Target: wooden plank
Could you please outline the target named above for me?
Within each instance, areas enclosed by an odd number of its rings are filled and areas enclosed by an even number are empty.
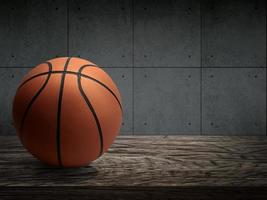
[[[119,136],[108,152],[89,166],[75,169],[63,169],[51,167],[44,165],[30,155],[21,145],[16,136],[0,136],[0,194],[4,198],[10,197],[8,194],[12,189],[25,196],[27,190],[38,191],[46,191],[53,192],[49,188],[57,188],[60,192],[72,190],[81,190],[81,194],[95,194],[95,191],[109,193],[112,195],[121,190],[127,195],[136,193],[138,198],[145,197],[139,192],[145,190],[144,194],[149,195],[153,191],[160,193],[156,187],[173,194],[178,195],[178,193],[192,190],[194,194],[207,194],[208,188],[217,188],[219,192],[225,190],[229,190],[229,195],[235,193],[243,188],[255,188],[248,190],[264,196],[267,186],[267,137],[259,136],[233,137],[219,136]],[[235,186],[232,191],[228,188]],[[164,197],[162,192],[159,196]]]
[[[123,199],[132,200],[130,199],[139,200],[149,199],[158,200],[166,199],[169,200],[173,199],[186,200],[200,200],[204,199],[217,200],[225,200],[229,199],[234,200],[243,200],[247,199],[252,200],[257,200],[259,199],[266,200],[266,194],[267,196],[266,188],[250,187],[179,187],[180,188],[172,187],[145,187],[117,187],[113,188],[107,187],[38,187],[32,187],[29,189],[22,187],[6,187],[4,192],[0,193],[0,199],[11,200],[18,199],[22,200],[37,199],[53,200],[64,199],[72,200],[83,199],[98,200]]]
[[[77,169],[57,169],[43,165],[24,150],[16,137],[8,136],[10,137],[1,137],[0,148],[0,186],[18,186],[22,185],[33,186],[78,186],[166,186],[176,186],[209,185],[229,186],[236,185],[249,186],[254,185],[267,186],[267,139],[264,137],[214,137],[188,136],[184,137],[175,136],[133,137],[129,136],[119,137],[109,151],[96,161],[89,166]]]

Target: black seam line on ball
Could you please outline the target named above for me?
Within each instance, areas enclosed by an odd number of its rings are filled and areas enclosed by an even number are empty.
[[[103,138],[101,126],[99,120],[95,111],[91,103],[90,102],[90,101],[86,95],[82,87],[81,82],[81,75],[78,75],[77,77],[78,85],[80,92],[84,99],[87,105],[91,111],[94,117],[95,121],[97,125],[99,136],[100,145],[100,149],[98,157],[100,157],[102,155],[103,151]]]
[[[64,72],[66,73],[69,74],[78,75],[82,76],[82,77],[90,79],[98,83],[107,89],[115,98],[118,103],[121,110],[123,112],[122,106],[119,100],[113,91],[103,83],[92,77],[78,72],[68,71]],[[35,75],[32,77],[26,80],[22,83],[20,87],[21,87],[29,81],[37,77],[48,74],[49,73],[63,73],[63,71],[58,70],[58,71],[45,72]],[[85,65],[88,66],[92,66],[90,65]]]
[[[97,124],[99,136],[100,142],[100,147],[99,158],[102,155],[103,151],[103,135],[101,126],[97,115],[96,112],[91,104],[89,99],[85,93],[82,87],[81,82],[81,76],[83,69],[90,66],[85,65],[81,67],[78,72],[79,73],[78,78],[79,89],[84,98],[84,99],[89,107],[94,116],[95,120]],[[111,92],[115,97],[118,102],[119,102],[115,94],[105,85],[103,85],[103,86]],[[96,81],[102,85],[102,83],[99,81],[95,79],[94,80]]]
[[[56,70],[54,71],[44,72],[34,75],[26,80],[22,83],[20,85],[18,88],[18,89],[20,88],[29,81],[37,77],[48,74],[49,73],[55,73],[53,72],[59,73],[63,73],[64,71],[65,70],[61,71],[63,70]],[[84,65],[80,67],[86,66],[99,67],[95,65],[86,64],[88,65]],[[47,61],[47,62],[41,64],[43,64],[48,63],[52,65],[51,63]],[[70,71],[65,71],[67,72],[72,72]]]
[[[37,98],[41,93],[46,86],[50,78],[51,74],[51,73],[47,73],[48,75],[44,83],[40,89],[38,91],[33,97],[30,102],[27,106],[22,119],[19,130],[20,130],[21,136],[22,142],[23,140],[22,134],[23,130],[23,126],[29,111],[31,107]],[[48,66],[49,72],[53,71],[52,70],[52,66],[51,63],[47,62],[46,63]]]
[[[58,101],[57,121],[56,140],[57,153],[57,157],[59,165],[59,166],[63,167],[61,156],[61,136],[60,138],[61,130],[61,114],[62,100],[64,85],[66,73],[68,65],[71,59],[71,57],[69,57],[66,61],[64,68],[64,71],[62,72],[62,76],[61,78],[59,94]]]

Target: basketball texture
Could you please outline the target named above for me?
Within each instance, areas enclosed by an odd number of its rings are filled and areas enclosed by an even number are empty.
[[[106,151],[113,142],[120,129],[122,120],[122,110],[121,99],[119,91],[115,84],[108,74],[91,62],[80,58],[68,57],[63,57],[50,60],[39,65],[31,70],[22,80],[16,92],[13,103],[13,119],[19,138],[26,149],[37,158],[46,164],[63,167],[76,167],[88,165],[92,161],[96,159]]]

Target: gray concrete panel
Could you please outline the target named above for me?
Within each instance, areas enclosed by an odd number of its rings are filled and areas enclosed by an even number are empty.
[[[266,1],[264,0],[255,1],[245,0],[232,1],[228,0],[217,0],[215,1],[207,1],[203,6],[203,49],[203,65],[214,67],[218,66],[227,67],[231,66],[238,67],[244,67],[248,66],[257,67],[262,67],[266,66]]]
[[[109,74],[116,84],[120,92],[122,100],[123,112],[123,119],[122,126],[120,132],[121,135],[132,135],[133,124],[132,121],[133,104],[132,91],[132,69],[130,68],[103,68],[103,70],[104,70]]]
[[[23,1],[7,0],[5,1],[1,1],[0,12],[0,54],[1,66],[10,67],[14,66],[19,67],[24,66],[28,67],[35,66],[42,62],[57,56],[65,56],[67,52],[67,22],[66,1],[62,0],[57,0],[39,1],[29,0]]]
[[[137,0],[134,6],[134,58],[135,66],[140,67],[174,67],[178,66],[187,67],[200,67],[200,6],[199,2],[194,0],[190,1],[186,0],[171,1],[159,0],[156,1],[152,0],[145,1]]]
[[[202,93],[203,97],[203,112],[202,116],[203,126],[203,134],[212,135],[266,135],[266,68],[215,68],[211,69],[208,68],[203,70],[203,89]]]
[[[200,134],[200,69],[196,68],[170,68],[159,68],[155,69],[151,68],[136,68],[134,71],[134,134],[164,134],[168,135],[179,134]]]
[[[115,66],[130,67],[132,66],[132,34],[131,7],[130,9],[131,1],[108,0],[98,0],[88,1],[76,0],[70,2],[70,28],[69,32],[70,40],[70,55],[83,57],[88,59],[103,67],[111,67]]]

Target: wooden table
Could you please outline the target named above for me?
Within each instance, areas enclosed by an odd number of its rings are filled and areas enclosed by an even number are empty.
[[[0,136],[0,199],[28,199],[32,198],[39,199],[125,199],[222,199],[267,199],[267,137],[243,137],[187,136],[152,136],[148,137],[142,136],[120,136],[107,153],[88,167],[73,169],[61,169],[45,166],[24,150],[16,136]]]

